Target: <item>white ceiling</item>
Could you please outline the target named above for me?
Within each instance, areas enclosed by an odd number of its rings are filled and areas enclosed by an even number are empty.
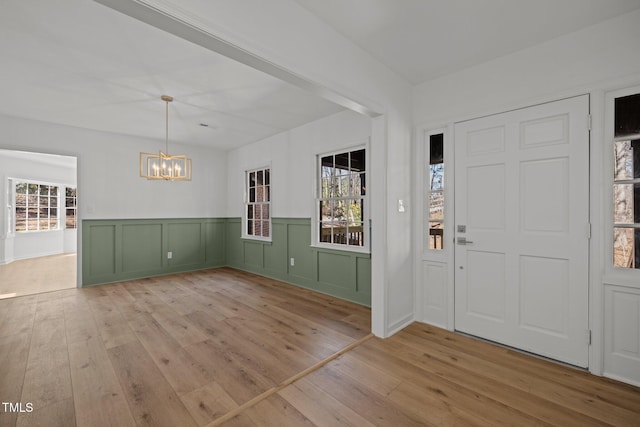
[[[170,106],[170,140],[227,149],[249,143],[337,112],[343,108],[268,75],[188,42],[89,0],[0,0],[0,114],[164,140],[164,103],[159,99],[164,93],[176,98]],[[294,0],[409,81],[415,84],[525,48],[640,7],[639,0]]]
[[[229,149],[290,129],[342,110],[336,105],[256,70],[166,33],[92,1],[82,0],[1,0],[0,5],[0,74],[1,114],[123,134],[164,139],[165,103],[159,97],[165,93],[176,98],[170,105],[169,124],[170,140]]]
[[[294,0],[414,85],[418,84],[552,39],[631,11],[640,7],[640,0]]]

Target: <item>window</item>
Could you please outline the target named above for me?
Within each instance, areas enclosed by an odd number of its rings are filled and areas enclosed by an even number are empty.
[[[428,182],[426,186],[427,192],[426,197],[427,205],[428,241],[429,249],[442,250],[444,245],[444,140],[444,133],[429,135],[428,152],[428,169],[429,171]]]
[[[65,187],[65,229],[77,229],[77,192],[76,188],[70,187]]]
[[[17,182],[15,189],[15,232],[54,230],[59,229],[58,218],[58,186],[22,182]]]
[[[614,165],[613,188],[613,267],[640,269],[640,94],[633,95],[615,98],[614,105],[614,130],[613,153]]]
[[[246,222],[245,237],[264,239],[270,239],[271,220],[270,213],[270,168],[264,168],[246,172],[247,192],[246,211]]]
[[[319,221],[317,225],[318,235],[317,242],[350,247],[365,247],[365,212],[366,190],[366,164],[365,148],[352,151],[318,157],[320,174],[318,206],[319,212]]]

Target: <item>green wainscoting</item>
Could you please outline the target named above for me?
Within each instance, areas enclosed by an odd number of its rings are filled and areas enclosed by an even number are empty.
[[[369,254],[311,247],[311,223],[310,219],[290,218],[272,218],[272,242],[264,242],[241,238],[241,218],[228,218],[227,223],[227,231],[226,242],[228,266],[276,279],[368,306],[371,304],[371,263]],[[294,258],[294,266],[290,265],[290,258]]]
[[[82,222],[83,246],[83,285],[91,285],[179,272],[224,266],[228,266],[297,285],[368,306],[371,304],[371,263],[369,254],[311,247],[311,220],[303,218],[272,218],[272,242],[266,242],[241,238],[241,218],[194,219],[112,220],[86,220]],[[172,259],[167,258],[168,251],[172,251]],[[294,265],[289,261],[294,258]]]
[[[120,220],[82,220],[82,254],[83,286],[107,283],[119,281],[222,266],[226,265],[225,254],[225,237],[226,219],[191,218],[189,219],[142,219]],[[168,252],[172,252],[172,258],[168,259]]]

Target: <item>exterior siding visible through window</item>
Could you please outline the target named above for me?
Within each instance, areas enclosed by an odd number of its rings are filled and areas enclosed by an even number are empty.
[[[25,182],[17,182],[15,189],[15,232],[37,231],[58,230],[59,228],[58,216],[59,196],[59,187],[52,185],[40,184]]]
[[[252,238],[269,239],[271,226],[270,205],[270,168],[264,168],[246,172],[247,192],[247,200],[245,210],[245,235]]]
[[[365,224],[366,182],[366,150],[362,148],[357,150],[328,155],[319,156],[319,190],[318,204],[319,220],[317,226],[317,241],[321,244],[331,244],[344,247],[364,247],[366,242]]]

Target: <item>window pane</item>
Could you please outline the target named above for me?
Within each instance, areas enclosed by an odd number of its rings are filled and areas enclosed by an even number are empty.
[[[444,220],[444,199],[442,191],[432,192],[434,193],[429,194],[429,219],[433,220],[435,219],[440,220]]]
[[[264,184],[266,185],[270,185],[270,169],[266,169],[264,172]]]
[[[261,170],[256,172],[256,185],[263,185],[264,183],[263,175],[263,171]]]
[[[348,244],[352,246],[364,246],[363,235],[363,223],[350,223],[348,227]]]
[[[636,178],[640,178],[640,140],[635,140],[633,141],[618,141],[614,143],[614,161],[615,163],[614,180],[627,180]]]
[[[28,184],[28,186],[27,190],[28,194],[38,194],[38,187],[40,187],[36,184]]]
[[[16,185],[16,193],[25,194],[27,193],[27,184],[25,183],[20,183]]]
[[[321,198],[328,198],[333,197],[333,179],[330,177],[326,178],[322,178],[321,181]]]
[[[249,191],[249,202],[254,203],[256,200],[256,195],[255,188],[250,188]]]
[[[342,153],[334,156],[335,160],[335,163],[336,175],[341,174],[348,174],[349,170],[349,153]]]
[[[429,242],[429,249],[443,249],[443,223],[440,221],[429,221],[429,234],[428,238]]]
[[[442,190],[444,185],[444,164],[439,164],[429,166],[429,188],[433,191]]]
[[[615,99],[614,111],[615,121],[615,137],[622,137],[628,135],[636,134],[640,133],[640,93],[628,96],[622,97]]]
[[[320,211],[321,223],[330,225],[331,221],[333,220],[334,202],[330,201],[320,201]]]
[[[334,197],[348,197],[350,194],[350,175],[339,175],[341,176],[336,176],[335,181],[335,192]]]
[[[254,219],[254,205],[248,205],[247,208],[247,218],[250,219]]]
[[[614,267],[629,268],[640,268],[640,240],[640,229],[626,228],[614,228],[614,251],[613,255]]]
[[[331,243],[332,229],[330,225],[322,223],[320,223],[320,242]]]
[[[614,184],[614,223],[619,224],[627,224],[640,223],[640,184]]]
[[[27,201],[27,197],[26,194],[16,194],[16,202],[15,200],[16,206],[20,206],[22,207],[26,206]]]
[[[41,208],[45,208],[49,206],[49,197],[47,196],[40,196],[39,200],[40,206]]]
[[[365,150],[364,149],[360,150],[354,151],[351,154],[351,171],[362,172],[366,170],[365,166]]]
[[[256,176],[255,172],[251,172],[249,175],[249,186],[251,187],[255,187],[256,183]]]
[[[338,225],[333,227],[333,234],[332,238],[333,238],[332,242],[334,243],[341,244],[347,244],[347,236],[346,231],[347,233],[346,224],[343,222],[339,222]]]
[[[350,200],[348,208],[348,220],[349,224],[361,224],[363,220],[362,208],[363,202],[361,198],[356,200]]]
[[[248,220],[247,223],[247,234],[250,235],[254,235],[254,230],[253,225],[254,221],[252,220]]]
[[[265,220],[261,221],[261,234],[259,234],[263,237],[268,237],[270,236],[270,232],[269,221]]]
[[[76,197],[77,190],[74,188],[66,187],[65,193],[66,197]]]
[[[443,163],[443,140],[444,134],[437,134],[435,135],[431,135],[429,143],[430,157],[429,164],[432,165],[439,164]]]

